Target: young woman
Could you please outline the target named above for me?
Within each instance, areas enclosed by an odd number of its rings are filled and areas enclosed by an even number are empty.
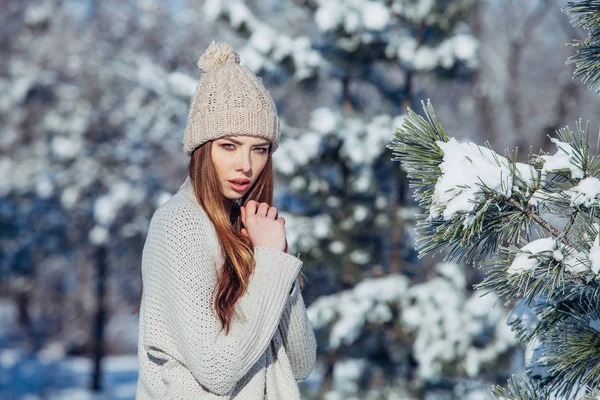
[[[308,376],[315,362],[316,346],[297,279],[303,262],[288,253],[285,232],[285,222],[272,205],[273,193],[272,154],[279,140],[279,123],[274,103],[258,78],[239,64],[239,57],[229,45],[213,42],[199,60],[202,76],[191,103],[184,139],[184,150],[190,155],[189,176],[176,194],[155,212],[151,222],[142,257],[143,294],[140,310],[138,399],[252,399],[287,400],[300,398],[297,382]]]

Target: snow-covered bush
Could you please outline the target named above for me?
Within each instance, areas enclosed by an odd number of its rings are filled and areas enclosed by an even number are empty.
[[[400,370],[414,358],[417,364],[416,375],[412,378],[404,377],[404,386],[420,387],[443,378],[462,376],[472,378],[484,376],[491,370],[497,371],[510,355],[516,343],[516,338],[506,325],[507,310],[499,304],[492,306],[498,299],[493,293],[483,297],[468,290],[463,268],[453,263],[436,264],[436,277],[422,283],[412,284],[406,276],[392,275],[364,280],[351,289],[319,298],[308,307],[308,314],[314,328],[326,338],[325,352],[337,351],[341,354],[348,353],[352,355],[337,362],[334,367],[333,382],[334,390],[343,395],[369,389],[360,385],[373,369]],[[410,350],[398,353],[397,344],[384,338],[394,333],[402,332],[395,340],[412,343]],[[385,384],[391,387],[398,384],[396,374],[391,374]],[[338,368],[341,382],[336,384]],[[353,373],[344,373],[351,365]]]

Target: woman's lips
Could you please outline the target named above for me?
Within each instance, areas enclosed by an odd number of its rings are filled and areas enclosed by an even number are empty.
[[[228,181],[231,187],[234,191],[241,192],[245,191],[248,187],[250,182],[249,180],[230,180]]]

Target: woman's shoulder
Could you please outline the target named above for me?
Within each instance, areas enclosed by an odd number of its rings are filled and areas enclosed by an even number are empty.
[[[159,228],[178,231],[185,228],[202,229],[208,229],[212,231],[212,224],[208,216],[203,208],[197,201],[187,179],[176,193],[156,210],[152,218],[150,225],[150,229],[155,229]]]

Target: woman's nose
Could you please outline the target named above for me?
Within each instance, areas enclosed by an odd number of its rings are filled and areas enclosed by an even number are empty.
[[[237,156],[236,159],[236,165],[235,167],[236,171],[241,171],[239,172],[247,173],[251,168],[251,161],[250,154],[246,152],[240,151]]]

